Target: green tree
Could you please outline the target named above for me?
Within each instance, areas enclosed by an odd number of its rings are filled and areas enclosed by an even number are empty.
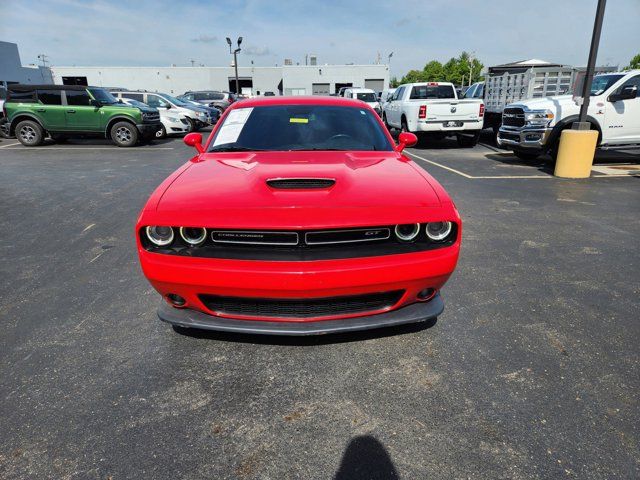
[[[638,54],[631,59],[630,63],[625,69],[629,70],[636,69],[640,69],[640,54]]]
[[[467,52],[463,52],[456,58],[451,58],[443,65],[440,61],[434,60],[427,62],[422,70],[411,70],[401,79],[401,83],[406,83],[432,81],[446,81],[451,82],[457,85],[461,85],[464,79],[465,85],[469,83],[469,77],[471,74],[471,81],[476,82],[482,79],[481,73],[484,66],[478,59],[472,58]]]

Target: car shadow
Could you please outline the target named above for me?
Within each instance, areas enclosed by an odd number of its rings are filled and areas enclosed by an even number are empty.
[[[293,346],[304,346],[324,345],[357,342],[373,339],[416,333],[434,327],[437,322],[437,317],[422,322],[353,332],[333,333],[320,335],[300,336],[270,335],[225,332],[181,327],[175,325],[172,329],[178,334],[193,338],[204,339],[219,341],[260,345]]]
[[[337,480],[394,480],[400,478],[398,473],[391,459],[389,454],[383,444],[371,435],[362,435],[351,439],[344,453],[338,470],[333,478]]]
[[[552,175],[554,171],[554,166],[551,161],[551,159],[545,156],[532,160],[524,160],[517,157],[512,152],[497,152],[493,153],[485,154],[484,157],[490,160],[501,163],[506,165],[527,167],[534,168],[546,174]]]

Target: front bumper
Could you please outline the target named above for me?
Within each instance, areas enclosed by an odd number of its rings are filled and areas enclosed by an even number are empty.
[[[551,128],[533,126],[517,127],[509,127],[501,126],[498,133],[497,140],[498,145],[503,147],[512,148],[538,150],[544,150],[552,130]]]
[[[464,131],[480,131],[483,127],[483,119],[477,120],[450,120],[450,122],[458,122],[462,124],[458,126],[444,126],[447,121],[439,120],[417,120],[414,131],[411,129],[411,125],[409,125],[411,131],[429,133],[427,132],[450,133],[454,133]]]
[[[161,130],[162,126],[162,122],[159,122],[155,123],[149,123],[137,124],[136,126],[139,132],[143,135],[150,134],[154,134],[159,130]]]
[[[214,316],[190,309],[180,309],[174,308],[165,303],[161,304],[157,312],[160,320],[181,327],[241,333],[302,336],[356,331],[373,329],[426,321],[437,317],[444,309],[444,303],[439,293],[427,302],[413,304],[391,311],[383,313],[339,320],[330,320],[307,322],[292,322],[252,321]]]

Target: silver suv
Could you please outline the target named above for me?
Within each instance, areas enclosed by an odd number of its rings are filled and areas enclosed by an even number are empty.
[[[184,99],[193,101],[218,109],[222,113],[235,101],[237,100],[237,96],[233,93],[229,92],[213,91],[189,91],[178,97],[180,99]]]

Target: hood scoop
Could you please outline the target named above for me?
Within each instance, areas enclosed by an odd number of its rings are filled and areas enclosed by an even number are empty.
[[[319,189],[324,189],[333,187],[336,181],[335,179],[331,178],[274,178],[266,180],[268,186],[275,189],[294,190]]]

